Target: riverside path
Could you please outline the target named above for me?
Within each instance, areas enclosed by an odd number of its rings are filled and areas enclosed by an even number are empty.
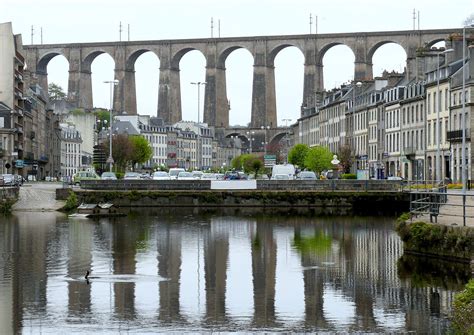
[[[56,189],[62,187],[62,184],[58,183],[44,182],[37,182],[33,183],[27,183],[20,187],[19,196],[18,201],[14,204],[12,208],[14,212],[28,211],[32,212],[37,211],[55,211],[64,206],[65,202],[56,200]]]

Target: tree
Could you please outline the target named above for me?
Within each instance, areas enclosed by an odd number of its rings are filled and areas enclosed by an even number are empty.
[[[243,168],[245,173],[254,173],[256,177],[263,168],[263,162],[257,156],[253,155],[244,155],[247,157],[244,157],[243,162]]]
[[[153,150],[150,144],[146,138],[142,136],[130,136],[129,139],[131,143],[132,149],[131,161],[133,166],[138,163],[142,164],[146,162],[152,158],[153,154]]]
[[[338,148],[338,158],[340,162],[341,167],[342,165],[343,173],[350,173],[350,171],[354,161],[354,155],[353,155],[351,147],[347,144],[343,145]]]
[[[324,170],[331,169],[333,166],[331,162],[333,158],[333,154],[327,147],[317,146],[310,149],[307,154],[304,163],[306,168],[308,168],[313,171],[319,174]]]
[[[62,87],[57,84],[53,83],[50,83],[48,86],[48,91],[49,99],[55,101],[61,100],[65,98],[66,97],[66,93],[64,91]]]
[[[123,172],[126,168],[131,159],[133,151],[133,147],[127,135],[123,134],[114,135],[112,141],[112,156],[114,160],[115,171],[119,171]],[[106,154],[108,158],[109,152],[109,144],[108,140],[105,144]]]
[[[292,164],[296,165],[300,168],[304,168],[305,166],[305,161],[309,148],[306,144],[296,144],[290,151],[288,155],[288,161]]]

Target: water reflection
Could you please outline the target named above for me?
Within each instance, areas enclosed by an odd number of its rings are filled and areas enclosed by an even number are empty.
[[[0,226],[0,324],[7,325],[7,333],[33,332],[54,333],[59,329],[87,333],[95,331],[114,333],[124,329],[136,332],[157,331],[231,331],[235,330],[397,332],[414,331],[424,333],[445,332],[448,326],[447,315],[454,291],[461,289],[469,274],[464,268],[457,271],[451,266],[442,272],[439,262],[427,265],[402,254],[401,242],[393,230],[391,219],[324,217],[255,214],[247,211],[219,213],[161,209],[156,211],[133,212],[126,218],[91,220],[74,220],[52,213],[26,213],[2,219]],[[87,269],[93,272],[89,284],[83,278]]]

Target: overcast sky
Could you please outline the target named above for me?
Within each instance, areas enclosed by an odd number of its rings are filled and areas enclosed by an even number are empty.
[[[367,0],[351,1],[337,0],[327,1],[303,0],[148,0],[0,0],[0,22],[13,22],[14,34],[22,34],[24,44],[31,44],[31,26],[34,26],[34,43],[39,45],[41,27],[43,32],[43,43],[65,43],[114,41],[119,40],[119,21],[123,26],[122,40],[127,40],[127,28],[130,24],[130,40],[152,40],[182,38],[202,38],[211,36],[210,21],[213,16],[215,25],[214,36],[218,35],[217,22],[221,23],[221,37],[267,35],[304,34],[310,31],[309,18],[310,13],[318,17],[318,33],[329,33],[394,30],[408,30],[413,28],[413,9],[420,12],[420,29],[453,28],[460,27],[465,18],[474,11],[473,0],[457,0],[449,3],[444,0],[393,1]],[[290,119],[294,122],[299,116],[302,99],[304,57],[296,47],[289,47],[280,52],[275,61],[278,124],[284,125],[283,119]],[[253,58],[247,50],[239,49],[229,56],[226,63],[227,73],[227,93],[231,103],[230,124],[246,125],[250,120]],[[159,61],[155,55],[148,52],[139,57],[136,63],[136,80],[138,112],[142,114],[156,115],[158,95]],[[199,51],[191,51],[182,58],[180,65],[183,120],[197,120],[197,88],[189,83],[195,81],[205,81],[205,58]],[[324,59],[324,83],[326,90],[353,79],[354,55],[346,46],[337,46],[327,52]],[[102,82],[113,79],[114,62],[110,56],[103,54],[96,58],[92,66],[94,106],[108,108],[110,103],[108,86]],[[380,74],[383,69],[400,71],[404,68],[406,55],[400,45],[388,44],[379,49],[373,57],[374,75]],[[67,90],[68,62],[64,57],[57,56],[48,65],[49,82],[55,82]],[[205,95],[201,89],[201,104]]]

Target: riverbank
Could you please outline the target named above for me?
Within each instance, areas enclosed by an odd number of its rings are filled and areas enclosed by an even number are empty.
[[[410,223],[409,218],[404,215],[397,221],[396,230],[404,244],[404,251],[407,253],[439,257],[450,260],[465,262],[474,262],[474,228],[470,227],[456,226],[450,226],[439,224],[433,224],[420,221]]]
[[[35,182],[31,183],[27,183],[19,188],[18,200],[13,205],[11,210],[20,212],[51,211],[56,211],[64,206],[65,202],[58,199],[56,199],[56,190],[62,188],[62,184],[58,183],[44,182]]]

